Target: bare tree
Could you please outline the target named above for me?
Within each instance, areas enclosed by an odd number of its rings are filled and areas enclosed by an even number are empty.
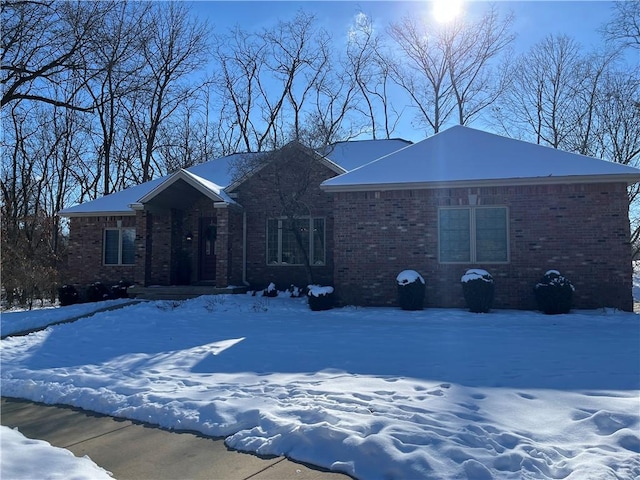
[[[477,22],[466,22],[459,20],[453,23],[443,33],[448,51],[446,57],[450,83],[455,100],[459,125],[465,125],[480,114],[484,109],[493,104],[502,93],[508,80],[504,69],[492,68],[491,62],[511,44],[515,37],[510,31],[513,21],[512,13],[502,19],[493,4],[488,11]]]
[[[258,32],[249,32],[237,27],[226,34],[216,36],[215,56],[219,66],[218,73],[213,80],[220,93],[218,101],[220,122],[218,129],[219,139],[223,145],[223,151],[230,153],[239,149],[246,151],[258,151],[271,150],[283,145],[288,138],[304,138],[307,134],[305,124],[315,120],[317,130],[324,130],[326,135],[333,136],[339,129],[338,124],[345,118],[353,99],[353,88],[344,76],[338,75],[331,60],[332,47],[327,32],[320,28],[314,15],[299,10],[292,19],[279,21],[275,26]]]
[[[512,16],[501,19],[495,7],[491,7],[479,20],[472,22],[457,20],[450,24],[437,26],[408,17],[390,27],[389,33],[399,49],[400,59],[391,64],[392,79],[408,93],[414,106],[418,111],[417,122],[437,133],[448,120],[453,112],[457,111],[458,123],[465,125],[496,100],[503,90],[504,81],[493,73],[491,66],[514,38],[510,31]]]
[[[442,37],[434,33],[433,29],[423,21],[419,23],[416,19],[406,16],[399,23],[391,24],[389,34],[398,47],[400,59],[395,61],[390,61],[391,78],[408,93],[414,107],[419,111],[415,118],[418,124],[437,134],[447,120],[454,108],[453,99],[451,95],[452,87],[448,80],[447,47]]]
[[[372,19],[361,11],[356,17],[349,31],[346,52],[345,69],[352,77],[357,87],[359,94],[355,105],[370,124],[370,131],[373,139],[379,138],[379,131],[384,138],[390,138],[400,119],[401,113],[397,112],[392,104],[389,92],[390,71],[388,58],[384,52],[383,39],[375,33]],[[364,107],[357,107],[363,101]]]
[[[0,10],[3,26],[0,57],[1,67],[0,85],[2,86],[1,108],[12,102],[23,100],[43,102],[48,104],[86,111],[91,110],[91,105],[78,102],[77,95],[85,86],[81,83],[77,84],[77,90],[65,91],[67,96],[59,99],[53,95],[60,80],[59,74],[63,72],[74,72],[79,74],[85,71],[87,66],[84,58],[89,48],[88,38],[111,6],[111,3],[95,2],[68,2],[17,0],[8,0],[0,3]]]
[[[208,103],[209,93],[208,86],[203,86],[203,88],[195,92],[190,98],[185,100],[171,117],[163,125],[160,130],[158,150],[164,162],[164,170],[170,172],[182,168],[186,168],[213,159],[218,152],[215,147],[216,143],[212,133],[213,129],[210,123]]]
[[[613,17],[605,26],[603,30],[606,39],[612,42],[637,49],[640,49],[640,0],[619,0],[614,2],[613,9]]]
[[[521,136],[525,131],[528,138],[539,144],[545,144],[556,148],[565,147],[576,126],[576,104],[583,82],[580,77],[583,62],[580,45],[574,40],[566,36],[548,36],[516,60],[515,65],[510,73],[512,80],[511,88],[495,112],[497,121],[501,124],[507,134],[511,136]]]
[[[112,182],[112,160],[116,161],[116,172],[118,171],[117,164],[124,160],[114,152],[122,141],[121,117],[123,117],[123,101],[126,96],[134,94],[141,89],[139,78],[144,66],[141,53],[147,29],[147,17],[150,12],[150,4],[132,3],[124,1],[115,4],[113,9],[105,16],[104,20],[91,34],[89,38],[91,43],[90,56],[91,68],[87,73],[87,90],[93,101],[95,118],[98,124],[99,142],[96,154],[98,171],[103,170],[102,193],[106,195],[113,192],[119,185],[119,177]]]
[[[260,89],[259,85],[261,72],[265,59],[265,53],[266,45],[255,35],[237,27],[225,35],[218,35],[214,37],[215,43],[215,57],[218,63],[217,73],[214,74],[213,83],[218,89],[220,93],[218,101],[219,107],[219,123],[218,127],[219,139],[225,153],[232,153],[237,151],[241,148],[246,151],[257,149],[255,139],[259,135],[255,124],[258,120],[255,111],[259,102]]]
[[[207,59],[208,49],[208,37],[206,24],[190,17],[185,4],[170,3],[169,5],[159,4],[146,27],[149,31],[142,52],[145,62],[145,69],[142,74],[145,86],[138,95],[144,99],[138,105],[140,109],[130,109],[130,113],[143,136],[143,148],[138,182],[146,182],[154,176],[154,172],[162,173],[162,166],[154,156],[157,145],[157,137],[161,126],[167,119],[198,87],[193,85],[193,80],[186,78],[199,70]]]

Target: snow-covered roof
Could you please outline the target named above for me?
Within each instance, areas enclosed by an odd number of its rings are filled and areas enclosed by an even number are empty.
[[[323,182],[322,187],[327,191],[424,188],[441,185],[456,186],[507,185],[541,183],[586,183],[610,181],[633,183],[640,181],[640,170],[628,166],[504,137],[463,126],[455,126],[417,143],[406,147],[346,173]]]
[[[338,165],[347,172],[359,167],[371,161],[389,154],[411,145],[411,142],[403,139],[386,139],[382,140],[362,140],[338,142],[319,152]]]
[[[60,211],[59,215],[69,217],[77,216],[114,215],[134,215],[135,211],[132,207],[149,200],[179,179],[186,181],[197,189],[203,188],[205,194],[211,193],[221,197],[221,202],[234,203],[224,190],[234,185],[235,167],[240,159],[248,157],[251,161],[267,155],[271,152],[261,152],[259,153],[240,153],[217,158],[151,181],[87,202]],[[404,147],[410,143],[404,140],[394,139],[373,140],[338,142],[323,153],[331,165],[336,165],[335,173],[342,173],[358,167],[393,151]],[[216,200],[215,196],[209,195],[212,199]]]
[[[142,204],[149,202],[166,190],[172,185],[179,181],[183,181],[191,186],[209,198],[214,201],[221,202],[228,204],[235,204],[236,202],[229,197],[220,186],[206,179],[186,170],[182,169],[177,172],[169,176],[170,177],[137,201]]]

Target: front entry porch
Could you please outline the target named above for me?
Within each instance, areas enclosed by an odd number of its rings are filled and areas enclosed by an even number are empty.
[[[137,238],[137,259],[145,259],[138,264],[142,267],[136,277],[136,284],[155,289],[155,285],[181,287],[203,287],[207,289],[201,293],[197,288],[191,291],[176,289],[162,294],[169,296],[196,296],[209,293],[213,287],[224,289],[230,285],[243,285],[243,209],[222,192],[212,191],[211,186],[198,184],[183,170],[140,200],[135,208],[140,234]],[[153,297],[158,293],[147,293]]]

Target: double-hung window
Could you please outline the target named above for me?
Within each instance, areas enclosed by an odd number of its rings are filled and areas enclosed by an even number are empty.
[[[104,265],[131,265],[135,264],[135,228],[108,228],[104,230],[103,253]]]
[[[307,257],[311,266],[325,266],[325,219],[320,217],[302,217],[293,219],[285,218],[272,218],[267,220],[267,263],[271,265],[305,265]]]
[[[471,207],[444,207],[439,210],[439,258],[441,263],[507,263],[509,258],[508,237],[508,208],[501,207],[469,206]]]

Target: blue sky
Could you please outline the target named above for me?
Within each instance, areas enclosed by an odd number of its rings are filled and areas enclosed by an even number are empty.
[[[215,30],[224,30],[238,24],[250,29],[273,25],[277,20],[289,18],[300,8],[316,13],[325,27],[335,35],[346,32],[351,21],[356,14],[361,11],[371,16],[376,24],[384,28],[390,21],[398,19],[407,14],[416,15],[430,15],[430,2],[423,1],[225,1],[196,1],[193,5],[193,11],[202,18],[207,18]],[[564,33],[574,37],[587,47],[601,43],[598,29],[611,16],[612,2],[593,1],[499,1],[495,4],[505,12],[511,10],[515,15],[514,29],[518,35],[516,48],[524,50],[551,33]],[[486,8],[490,2],[471,0],[466,0],[466,15],[472,15]]]
[[[373,18],[374,28],[384,31],[390,23],[407,16],[425,15],[428,19],[432,19],[432,3],[428,1],[228,1],[203,1],[192,3],[192,12],[202,19],[207,19],[213,31],[223,33],[237,25],[247,30],[258,31],[262,28],[273,27],[279,19],[290,20],[299,9],[316,14],[318,21],[333,37],[334,43],[339,44],[340,36],[345,39],[356,15],[362,12]],[[524,52],[550,34],[567,34],[585,47],[585,52],[602,47],[604,42],[599,31],[613,14],[613,2],[595,1],[496,1],[495,4],[504,15],[512,11],[514,15],[513,32],[517,35],[513,47],[516,54]],[[412,123],[413,114],[406,110],[393,135],[414,141],[424,138],[425,128],[415,128]],[[475,0],[462,0],[464,4],[464,15],[472,19],[483,14],[491,4],[487,1]],[[471,125],[482,129],[483,123],[480,119]]]

